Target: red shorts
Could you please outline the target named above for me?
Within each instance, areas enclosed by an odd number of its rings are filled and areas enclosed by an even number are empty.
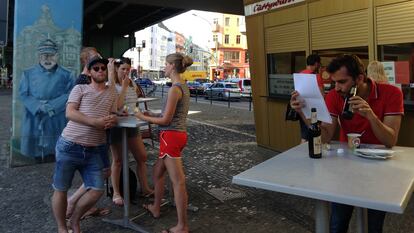
[[[168,156],[172,158],[181,158],[181,153],[185,146],[187,142],[187,134],[186,132],[178,131],[166,130],[168,131],[161,131],[159,136],[160,146],[159,158],[163,158],[166,156]]]

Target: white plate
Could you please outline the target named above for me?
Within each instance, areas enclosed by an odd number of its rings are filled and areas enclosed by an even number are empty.
[[[393,157],[394,150],[380,149],[365,148],[361,148],[359,149],[355,149],[355,154],[361,157],[371,159],[385,160],[390,158]]]
[[[389,155],[395,152],[393,150],[379,149],[362,148],[360,149],[355,149],[355,152],[360,152],[361,154],[378,155],[382,156]]]

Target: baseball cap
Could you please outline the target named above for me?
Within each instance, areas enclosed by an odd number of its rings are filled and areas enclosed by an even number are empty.
[[[101,63],[105,65],[109,64],[108,63],[108,60],[104,58],[100,55],[96,55],[92,57],[88,60],[87,67],[89,71],[93,65],[97,63]]]

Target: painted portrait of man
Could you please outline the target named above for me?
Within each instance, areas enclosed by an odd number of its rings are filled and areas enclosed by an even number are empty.
[[[61,133],[67,122],[65,115],[65,108],[68,96],[74,84],[74,76],[70,71],[58,64],[58,47],[56,43],[50,39],[45,39],[39,43],[37,48],[38,58],[38,64],[23,71],[19,86],[19,97],[24,107],[22,118],[20,150],[22,155],[36,158],[41,161],[49,156],[54,155],[54,151],[57,139]]]

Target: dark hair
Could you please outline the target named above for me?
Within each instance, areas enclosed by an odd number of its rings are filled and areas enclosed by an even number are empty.
[[[347,70],[347,74],[353,78],[353,80],[357,80],[355,79],[360,75],[364,75],[365,77],[365,69],[363,64],[361,60],[355,55],[348,55],[344,54],[346,55],[341,55],[335,58],[331,61],[327,67],[327,72],[331,73],[331,74],[336,72],[344,66]]]
[[[115,59],[115,65],[119,66],[126,63],[126,64],[131,65],[132,63],[131,64],[131,60],[130,58],[122,57],[121,58]]]
[[[315,54],[312,54],[308,56],[306,60],[308,66],[309,65],[315,65],[315,63],[321,63],[321,59],[319,55]]]
[[[187,67],[192,65],[193,63],[193,59],[190,57],[186,55],[184,55],[180,53],[175,53],[167,55],[166,60],[168,63],[176,65],[175,66],[176,70],[179,73],[184,73]]]

